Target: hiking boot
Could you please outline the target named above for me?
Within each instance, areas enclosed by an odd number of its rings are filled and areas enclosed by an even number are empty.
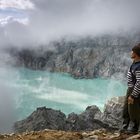
[[[121,133],[126,133],[127,132],[128,124],[129,126],[129,121],[124,121],[122,127],[119,131]]]
[[[127,133],[130,134],[137,134],[139,129],[139,123],[134,122],[134,126],[132,128],[128,129]]]
[[[138,133],[138,129],[129,129],[131,130],[127,130],[126,133],[129,134],[137,134]]]
[[[121,133],[127,133],[127,128],[123,128],[118,131]]]

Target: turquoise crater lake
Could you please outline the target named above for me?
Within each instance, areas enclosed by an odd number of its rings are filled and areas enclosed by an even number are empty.
[[[52,73],[45,71],[37,71],[31,70],[24,68],[12,68],[8,69],[2,68],[0,70],[1,82],[3,82],[6,88],[10,89],[10,94],[12,98],[13,104],[12,103],[16,116],[17,120],[23,119],[33,112],[37,107],[46,106],[46,107],[55,109],[60,110],[65,113],[67,114],[72,112],[79,113],[85,110],[86,107],[90,105],[97,105],[102,111],[106,101],[112,97],[117,96],[125,95],[127,86],[126,87],[126,83],[119,81],[115,79],[103,79],[99,78],[95,79],[76,79],[72,78],[69,74],[57,73]]]

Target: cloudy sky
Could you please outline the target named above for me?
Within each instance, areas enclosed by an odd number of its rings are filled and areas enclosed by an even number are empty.
[[[34,5],[30,1],[26,0],[0,0],[0,24],[3,25],[4,25],[13,21],[16,21],[20,23],[27,24],[28,22],[28,14],[26,14],[25,10],[28,9],[33,9]]]
[[[140,0],[0,0],[0,37],[0,41],[2,46],[8,45],[10,44],[20,46],[40,44],[44,44],[49,41],[55,39],[60,38],[64,36],[83,35],[81,36],[89,35],[93,35],[103,33],[115,32],[119,32],[133,30],[139,30],[140,14],[140,10],[139,6],[140,4]]]

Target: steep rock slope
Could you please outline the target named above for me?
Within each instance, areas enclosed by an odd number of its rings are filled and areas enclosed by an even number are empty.
[[[131,36],[129,35],[124,36],[118,35],[104,35],[96,37],[88,37],[78,38],[74,40],[63,39],[58,41],[54,41],[45,46],[39,47],[36,49],[32,47],[31,48],[29,47],[25,49],[21,49],[19,50],[15,48],[13,48],[9,50],[11,55],[16,59],[16,65],[23,66],[36,70],[47,70],[53,72],[53,71],[58,72],[66,72],[70,73],[73,77],[78,78],[86,78],[105,77],[109,77],[114,76],[119,77],[125,77],[128,68],[131,63],[130,57],[130,53],[131,49],[136,43],[140,41],[140,37],[139,34],[135,34]]]

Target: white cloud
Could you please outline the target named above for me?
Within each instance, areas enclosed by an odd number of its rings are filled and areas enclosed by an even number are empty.
[[[0,0],[0,25],[3,26],[4,26],[9,23],[16,22],[21,23],[25,25],[27,25],[29,22],[28,15],[26,13],[27,11],[32,9],[33,11],[34,7],[34,4],[28,0]]]
[[[18,24],[15,21],[19,22],[21,19],[17,16],[14,22],[6,25],[3,29],[5,34],[6,31],[6,36],[2,37],[2,33],[0,34],[1,38],[9,38],[5,42],[9,44],[10,43],[15,46],[15,45],[20,46],[30,45],[34,46],[36,44],[37,47],[40,44],[45,44],[49,41],[55,39],[60,38],[64,36],[71,35],[71,36],[75,35],[79,36],[80,35],[86,36],[87,35],[93,35],[112,32],[124,31],[128,31],[133,33],[129,30],[140,29],[139,25],[140,21],[140,14],[139,16],[140,10],[139,6],[140,4],[140,0],[83,0],[29,0],[23,0],[18,2],[21,8],[22,2],[24,6],[23,7],[24,11],[26,14],[23,19],[27,16],[28,20],[26,27]],[[30,10],[26,7],[34,7],[34,9]],[[29,4],[24,4],[30,2],[32,6],[27,6]],[[3,19],[3,23],[7,22]],[[4,43],[4,40],[0,41]],[[13,3],[9,2],[8,0],[6,2]]]
[[[10,8],[23,9],[23,10],[28,9],[33,9],[34,7],[33,3],[30,2],[30,0],[0,0],[0,9]]]
[[[27,18],[16,18],[12,16],[7,16],[3,18],[0,18],[0,22],[1,26],[4,26],[9,23],[16,22],[26,25],[29,23],[29,19]]]
[[[121,30],[127,31],[131,29],[133,30],[135,28],[139,28],[140,10],[139,6],[140,4],[140,0],[101,0],[69,0],[71,1],[65,0],[32,0],[36,8],[30,16],[30,30],[33,34],[36,39],[37,37],[40,41],[44,42],[48,39],[52,39],[67,35],[94,35],[99,33],[112,32],[123,31]]]

